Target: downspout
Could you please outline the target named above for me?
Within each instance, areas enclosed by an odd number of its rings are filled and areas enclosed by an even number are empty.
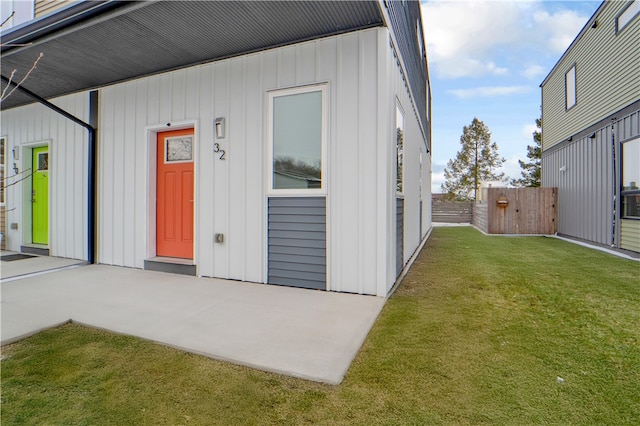
[[[98,93],[97,91],[90,91],[90,124],[83,121],[66,111],[53,104],[42,97],[38,95],[10,80],[4,76],[0,76],[5,83],[15,86],[17,90],[34,99],[46,107],[51,109],[64,117],[85,128],[88,132],[88,208],[87,228],[88,262],[92,264],[96,263],[96,232],[95,228],[96,220],[96,158],[96,145]]]
[[[88,159],[88,216],[87,220],[88,232],[87,242],[88,246],[88,259],[89,263],[93,264],[97,263],[96,256],[97,250],[96,229],[97,225],[96,221],[97,215],[96,207],[97,203],[97,134],[99,99],[97,90],[94,90],[89,93],[89,116]]]

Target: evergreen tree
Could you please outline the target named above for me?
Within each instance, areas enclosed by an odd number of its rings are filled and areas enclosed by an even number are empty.
[[[533,136],[534,145],[527,146],[527,156],[530,161],[526,163],[520,159],[518,162],[522,170],[520,179],[513,179],[511,182],[512,185],[522,187],[537,187],[541,186],[541,156],[542,152],[541,139],[541,118],[536,119],[536,131],[534,131]]]
[[[464,126],[460,142],[462,146],[455,158],[449,161],[445,170],[445,181],[441,187],[443,192],[447,194],[447,198],[459,200],[475,200],[480,182],[485,181],[505,180],[504,172],[498,174],[494,171],[501,166],[506,160],[500,157],[498,151],[498,146],[495,142],[491,143],[491,133],[486,125],[475,117],[470,126]]]

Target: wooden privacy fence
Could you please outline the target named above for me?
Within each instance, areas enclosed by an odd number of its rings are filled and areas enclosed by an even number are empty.
[[[473,210],[473,225],[484,232],[490,234],[539,234],[548,235],[555,234],[557,230],[557,188],[482,188],[481,198],[476,203]]]
[[[432,203],[432,222],[451,223],[472,223],[473,207],[473,203],[469,202],[459,202],[439,201]]]

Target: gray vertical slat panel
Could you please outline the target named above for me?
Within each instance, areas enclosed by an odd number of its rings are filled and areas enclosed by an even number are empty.
[[[420,9],[422,5],[417,1],[385,1],[383,4],[388,8],[390,20],[391,28],[395,35],[398,43],[398,48],[402,57],[408,74],[407,79],[413,93],[418,115],[425,132],[429,132],[428,118],[426,104],[427,100],[426,85],[425,83],[428,78],[428,72],[425,59],[423,58],[419,45],[416,32],[416,20],[422,22]],[[428,142],[430,145],[431,136],[427,135]],[[426,50],[426,45],[422,48]]]
[[[598,181],[601,175],[603,177],[604,169],[603,164],[599,159],[603,157],[602,146],[602,130],[596,131],[595,146],[595,160],[594,177],[596,181],[595,187],[598,188]],[[595,234],[597,239],[602,239],[604,234],[603,225],[601,221],[596,221],[594,229],[595,229]],[[602,205],[604,202],[604,194],[600,191],[598,191],[596,201],[598,205]]]
[[[614,183],[619,186],[619,170],[613,166],[611,125],[605,125],[596,131],[594,140],[587,136],[567,144],[543,154],[543,186],[558,188],[558,233],[609,246],[612,242],[614,211]],[[628,139],[638,135],[638,111],[620,118],[615,128],[616,133],[615,137],[617,146],[619,141]],[[568,169],[563,173],[558,170],[564,165]],[[617,148],[616,156],[620,155]]]
[[[397,198],[396,203],[396,277],[399,276],[402,271],[404,264],[404,256],[403,252],[404,240],[404,199],[400,198]]]
[[[270,197],[268,201],[268,274],[267,283],[273,284],[305,288],[326,290],[326,199],[322,197]]]

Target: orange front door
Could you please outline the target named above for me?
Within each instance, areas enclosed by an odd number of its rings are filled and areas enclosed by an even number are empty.
[[[157,235],[157,243],[156,250],[157,256],[161,256],[193,259],[193,240],[194,174],[193,170],[194,140],[194,134],[193,129],[180,130],[158,133],[157,138]]]

